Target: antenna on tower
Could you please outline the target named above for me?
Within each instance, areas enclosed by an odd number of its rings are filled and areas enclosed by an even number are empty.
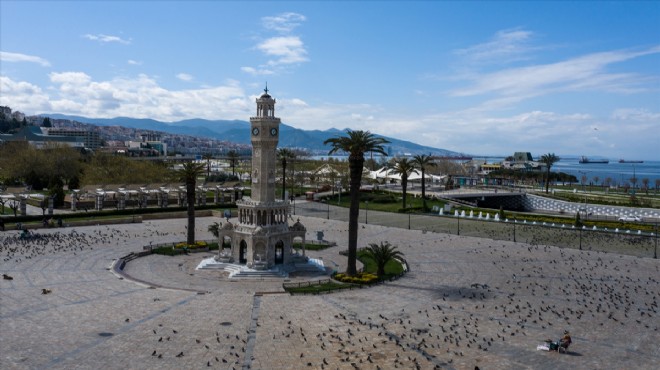
[[[267,95],[268,94],[267,81],[266,84],[264,91]]]

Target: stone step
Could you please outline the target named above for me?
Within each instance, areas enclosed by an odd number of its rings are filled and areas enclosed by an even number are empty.
[[[283,278],[288,276],[280,271],[273,270],[261,271],[247,271],[243,270],[231,276],[232,279],[255,278]]]

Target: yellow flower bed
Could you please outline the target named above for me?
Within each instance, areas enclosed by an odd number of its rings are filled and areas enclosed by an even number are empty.
[[[359,273],[354,276],[348,276],[342,273],[340,273],[333,276],[336,280],[347,283],[362,284],[370,284],[377,281],[378,277],[371,273]]]
[[[174,246],[175,249],[192,249],[205,248],[207,247],[207,243],[203,241],[196,241],[195,244],[190,245],[184,242],[179,243]]]

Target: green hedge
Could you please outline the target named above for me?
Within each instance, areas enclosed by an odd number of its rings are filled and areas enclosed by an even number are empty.
[[[41,222],[44,217],[53,218],[55,219],[60,218],[64,221],[78,219],[84,219],[98,217],[127,216],[133,215],[154,214],[173,212],[183,212],[187,211],[187,207],[168,207],[164,208],[144,208],[117,210],[116,209],[99,211],[91,211],[87,212],[83,211],[78,211],[74,213],[47,215],[43,216],[44,215],[10,216],[4,216],[3,218],[5,222],[19,222],[23,223],[34,222]],[[231,209],[236,208],[236,204],[220,204],[216,205],[195,206],[195,210]]]

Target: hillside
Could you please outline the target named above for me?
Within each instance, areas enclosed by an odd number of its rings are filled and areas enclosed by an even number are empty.
[[[119,126],[147,130],[159,131],[172,134],[180,134],[224,140],[241,144],[250,144],[249,122],[238,120],[218,120],[190,119],[170,123],[149,119],[139,119],[124,117],[120,117],[108,119],[73,116],[58,114],[41,115],[56,119],[64,119],[101,126]],[[322,143],[328,139],[342,134],[343,130],[334,129],[324,130],[301,130],[285,124],[281,124],[280,147],[288,147],[303,148],[313,153],[320,153],[325,154],[330,148]],[[456,156],[460,153],[442,149],[419,145],[412,142],[397,139],[374,133],[378,136],[385,138],[391,142],[387,147],[389,154],[394,155],[405,153],[416,154],[429,154],[441,156]]]

